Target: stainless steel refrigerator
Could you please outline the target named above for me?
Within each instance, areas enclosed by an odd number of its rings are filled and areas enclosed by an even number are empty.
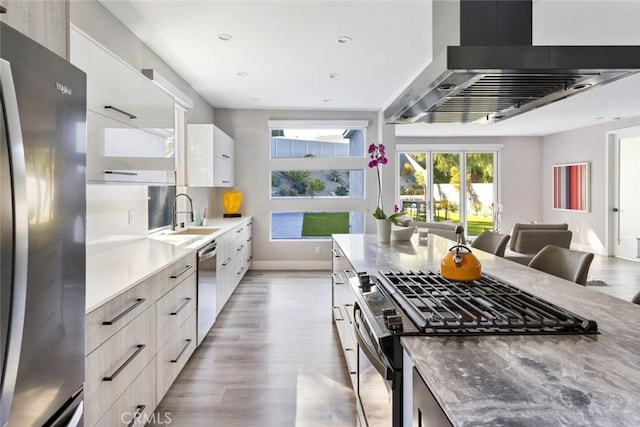
[[[78,425],[82,422],[82,389],[84,378],[85,264],[86,75],[60,57],[4,24],[0,23],[1,106],[0,111],[0,280],[0,356],[1,360],[0,425],[12,427]]]

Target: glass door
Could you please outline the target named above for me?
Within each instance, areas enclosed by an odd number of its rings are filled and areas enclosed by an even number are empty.
[[[464,183],[460,178],[464,175],[461,170],[461,153],[449,152],[431,152],[432,178],[432,186],[431,199],[432,213],[432,221],[437,222],[460,222],[460,218],[464,218],[464,207],[461,202],[463,199],[464,187]]]
[[[398,159],[399,204],[398,208],[409,215],[416,221],[431,221],[430,202],[429,187],[427,183],[429,177],[429,173],[426,160],[429,153],[419,152],[399,152]]]
[[[494,166],[495,162],[494,153],[488,152],[468,152],[465,154],[466,168],[465,166],[466,174],[465,186],[466,194],[466,215],[465,219],[467,236],[477,236],[485,230],[496,230],[494,222],[495,217],[493,213],[497,214],[499,209],[496,202],[496,195],[494,177]]]

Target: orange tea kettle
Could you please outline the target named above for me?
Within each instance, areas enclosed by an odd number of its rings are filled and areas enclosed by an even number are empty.
[[[463,245],[463,236],[464,228],[459,225],[456,229],[457,244],[449,249],[448,253],[442,258],[440,265],[440,274],[445,278],[454,281],[472,281],[481,278],[481,265],[479,261],[467,246]]]

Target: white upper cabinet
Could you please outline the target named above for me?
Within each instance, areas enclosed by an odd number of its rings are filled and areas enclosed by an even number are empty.
[[[231,137],[212,124],[189,124],[187,128],[187,156],[188,186],[222,187],[232,187],[234,183],[234,142]]]
[[[87,180],[93,182],[128,182],[166,184],[175,184],[175,175],[174,100],[140,72],[73,27],[70,36],[71,62],[87,73]]]

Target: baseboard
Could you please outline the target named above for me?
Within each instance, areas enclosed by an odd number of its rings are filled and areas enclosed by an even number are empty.
[[[571,242],[570,249],[579,251],[584,252],[590,252],[595,254],[604,256],[608,256],[607,252],[606,252],[605,248],[601,247],[602,248],[595,248],[592,246],[587,244],[572,243]]]
[[[330,259],[329,261],[263,261],[253,260],[251,268],[253,270],[325,270],[330,271],[332,267]]]

